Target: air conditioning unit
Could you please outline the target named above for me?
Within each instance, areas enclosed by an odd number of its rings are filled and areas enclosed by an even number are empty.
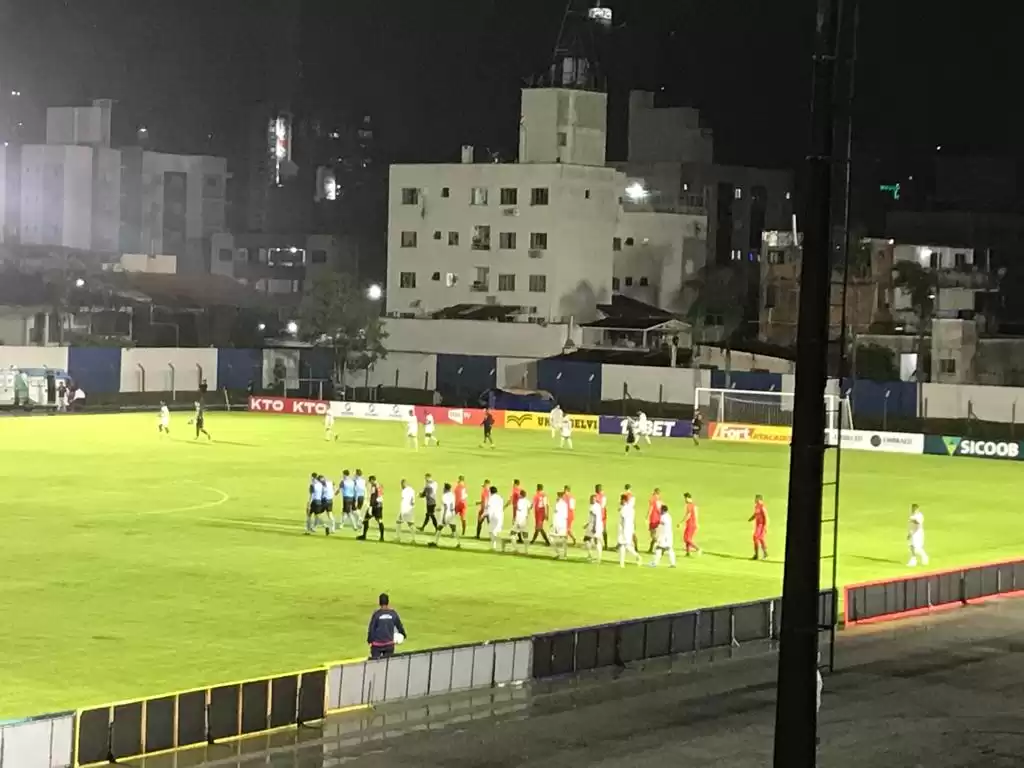
[[[502,212],[504,216],[518,216],[519,214],[518,208],[514,207],[504,208]]]
[[[496,296],[487,296],[485,300],[487,305],[498,305],[498,300]]]
[[[541,249],[528,249],[528,257],[532,259],[539,259],[544,257],[545,251]]]

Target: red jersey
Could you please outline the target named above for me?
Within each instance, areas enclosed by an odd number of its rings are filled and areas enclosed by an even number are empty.
[[[521,487],[517,485],[513,485],[509,495],[508,501],[514,510],[519,498],[522,493]]]
[[[755,529],[763,531],[767,525],[767,511],[765,505],[761,502],[756,502],[754,509],[753,520]]]
[[[458,483],[454,489],[455,503],[455,507],[456,511],[462,511],[466,509],[468,498],[468,492],[464,483]]]
[[[595,494],[597,502],[600,504],[602,512],[602,520],[606,528],[607,522],[607,500],[605,495],[603,491]]]
[[[574,497],[570,494],[566,494],[565,497],[568,507],[568,528],[571,530],[575,515],[576,501]]]
[[[490,492],[489,487],[484,486],[486,487],[482,488],[480,499],[480,510],[482,514],[485,510],[490,496]]]
[[[659,495],[655,494],[651,498],[649,504],[649,509],[648,520],[649,528],[656,528],[660,525],[662,504]]]
[[[686,516],[685,518],[687,531],[696,531],[698,524],[698,509],[695,503],[691,502],[686,504]]]
[[[535,521],[539,524],[545,520],[547,515],[548,500],[546,492],[537,492],[533,498],[533,502],[532,502],[535,519]]]

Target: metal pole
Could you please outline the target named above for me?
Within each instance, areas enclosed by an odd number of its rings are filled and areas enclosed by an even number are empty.
[[[816,677],[824,455],[825,395],[830,287],[834,87],[838,33],[839,0],[818,0],[812,95],[812,130],[804,246],[801,269],[793,430],[791,452],[775,731],[774,768],[813,768],[816,764],[817,709],[816,704]]]

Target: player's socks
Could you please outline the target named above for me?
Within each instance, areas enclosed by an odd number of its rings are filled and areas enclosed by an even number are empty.
[[[676,568],[676,556],[673,548],[668,550],[668,555],[670,567]]]
[[[379,541],[383,542],[384,540],[385,527],[382,521],[378,523],[379,529]]]

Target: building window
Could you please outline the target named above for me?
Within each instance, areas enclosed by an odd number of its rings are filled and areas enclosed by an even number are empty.
[[[618,252],[622,250],[622,239],[619,237],[615,237],[613,240],[613,251]]]
[[[533,232],[530,237],[530,250],[546,250],[548,246],[548,237],[547,233]]]
[[[639,280],[639,284],[641,287],[645,287],[649,285],[649,281],[647,277],[640,277]]]
[[[951,358],[945,358],[940,360],[940,373],[947,375],[952,375],[956,374],[956,360]]]
[[[781,250],[773,249],[768,252],[768,264],[774,265],[783,264],[785,261],[785,252]]]
[[[516,290],[516,274],[499,274],[498,279],[498,292],[511,292]]]
[[[458,278],[456,274],[450,272],[446,274],[445,279],[445,283],[447,287],[452,287],[456,285],[458,281]]]
[[[792,196],[793,195],[789,192],[786,192],[785,195],[785,199],[787,200],[791,200]]]
[[[501,206],[515,206],[518,202],[518,188],[501,188],[500,193]]]
[[[401,236],[401,248],[417,248],[417,232],[413,231],[402,231]]]
[[[440,241],[442,238],[442,233],[440,230],[436,230],[433,234],[433,239],[436,240]]]
[[[547,206],[549,203],[549,188],[533,188],[531,191],[531,206]]]
[[[499,234],[499,248],[503,250],[516,250],[516,233],[512,232],[503,232]]]
[[[420,201],[420,190],[417,188],[403,188],[401,193],[402,197],[402,205],[417,205]]]
[[[591,190],[586,188],[585,193],[585,199],[589,200],[590,198],[591,200]]]
[[[327,254],[326,250],[320,249],[316,249],[311,251],[311,263],[316,264],[325,264],[327,261]]]
[[[612,290],[617,292],[620,288],[620,279],[616,277],[612,277]]]
[[[441,197],[446,199],[450,197],[450,188],[448,187],[443,187],[441,191]]]
[[[220,248],[218,254],[219,261],[224,262],[231,262],[233,259],[233,251],[228,248]]]
[[[474,282],[474,286],[484,290],[489,290],[489,275],[490,267],[476,267],[476,276]]]
[[[437,272],[432,273],[431,280],[437,282],[441,281],[441,274],[439,271]]]
[[[459,246],[459,231],[448,231],[448,246]]]
[[[491,227],[487,225],[475,225],[472,241],[472,246],[473,250],[490,250],[491,247],[490,240]]]
[[[409,289],[416,289],[416,272],[400,272],[400,288]]]
[[[542,293],[546,292],[547,275],[529,275],[529,292]]]
[[[629,237],[625,239],[625,245],[631,248],[634,244],[634,239],[633,237]]]
[[[967,264],[967,254],[961,252],[959,253],[955,253],[954,257],[954,261],[955,267],[960,268],[964,268]]]
[[[624,282],[626,287],[631,287],[633,284],[633,278],[631,277],[626,277]]]
[[[567,146],[567,133],[563,131],[559,131],[557,135],[558,146],[563,147]]]
[[[741,187],[736,187],[734,190],[734,198],[737,200],[741,200],[743,196],[743,191]]]
[[[488,203],[488,189],[485,187],[473,187],[471,191],[471,205],[478,206],[486,206]]]

